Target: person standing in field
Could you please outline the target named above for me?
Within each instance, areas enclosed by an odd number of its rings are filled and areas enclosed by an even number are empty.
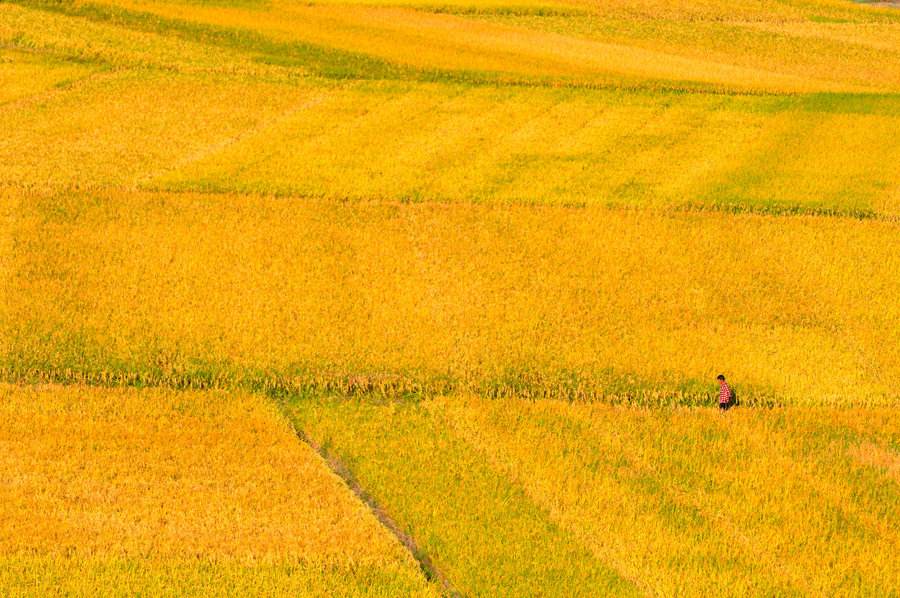
[[[720,374],[716,377],[719,384],[719,409],[726,412],[732,405],[734,397],[733,391],[729,384],[727,383],[723,374]]]

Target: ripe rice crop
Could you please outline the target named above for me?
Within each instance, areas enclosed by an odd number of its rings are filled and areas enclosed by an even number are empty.
[[[539,522],[550,521],[560,534],[588,549],[590,555],[646,594],[744,595],[891,595],[899,590],[900,571],[893,554],[900,540],[896,526],[900,501],[897,482],[899,416],[890,410],[734,410],[725,416],[705,410],[644,410],[548,401],[490,400],[471,397],[425,401],[417,405],[375,404],[352,400],[296,400],[288,408],[301,426],[349,464],[379,501],[394,508],[398,520],[424,539],[438,566],[447,566],[458,578],[486,584],[491,568],[457,554],[459,538],[468,538],[467,551],[488,550],[500,529],[531,525],[522,521],[520,504],[534,504]],[[473,470],[481,477],[497,476],[516,510],[497,509],[491,517],[478,517],[478,509],[491,507],[472,486]],[[447,511],[436,497],[458,497],[465,501],[462,509]],[[515,562],[528,564],[531,555],[523,548]],[[480,593],[502,596],[506,587],[502,585]]]
[[[229,75],[246,79],[261,79],[287,82],[305,78],[306,72],[298,65],[293,65],[289,71],[276,65],[264,64],[241,51],[168,35],[163,32],[146,31],[125,27],[120,23],[98,22],[83,18],[76,18],[5,2],[0,8],[0,43],[8,47],[21,49],[31,55],[33,63],[40,64],[39,58],[48,59],[51,63],[42,65],[50,74],[58,73],[60,68],[85,70],[86,66],[95,69],[126,68],[160,70],[196,75],[212,74]]]
[[[566,406],[547,402],[510,409],[502,404],[476,400],[450,404],[441,420],[465,438],[502,471],[521,483],[531,498],[549,510],[562,528],[572,530],[598,553],[627,571],[656,558],[658,566],[650,575],[654,591],[668,594],[689,586],[701,594],[716,593],[722,588],[736,595],[781,593],[887,595],[897,591],[900,568],[888,555],[900,541],[900,535],[890,522],[897,517],[898,491],[885,468],[867,463],[858,456],[859,448],[872,445],[896,458],[898,418],[889,411],[823,412],[776,411],[762,416],[736,411],[733,418],[721,418],[712,413],[621,413],[597,406]],[[751,585],[754,578],[767,580],[767,585]],[[619,536],[618,542],[603,536]]]
[[[696,213],[668,214],[592,209],[320,202],[238,196],[115,193],[23,196],[10,231],[16,249],[11,259],[5,364],[13,378],[37,371],[121,378],[121,373],[207,384],[256,372],[284,387],[350,389],[385,392],[475,390],[492,394],[667,403],[707,403],[713,377],[722,370],[732,376],[747,402],[784,401],[795,404],[889,404],[897,400],[900,280],[895,225],[883,221]]]
[[[0,127],[6,132],[0,140],[0,184],[41,189],[111,185],[128,187],[138,183],[142,176],[159,174],[185,160],[195,159],[233,140],[235,136],[266,123],[295,104],[315,95],[315,90],[260,83],[243,84],[232,80],[191,78],[153,73],[106,71],[59,92],[39,95],[24,103],[0,110]]]
[[[789,57],[748,67],[735,65],[728,55],[719,63],[699,53],[659,48],[659,43],[616,43],[595,36],[589,38],[446,14],[404,8],[345,5],[300,5],[288,2],[272,2],[267,8],[118,1],[111,5],[179,20],[235,29],[253,29],[279,41],[297,41],[364,54],[421,69],[448,69],[452,71],[498,72],[535,77],[554,77],[558,80],[606,85],[640,85],[642,81],[655,86],[766,92],[869,91],[895,89],[897,79],[873,74],[860,80],[852,67],[814,74],[802,69],[796,74],[785,72],[781,64],[791,64]],[[727,39],[728,31],[725,27],[709,32],[712,39]],[[561,17],[579,24],[584,17],[578,13]],[[792,32],[788,27],[780,36],[790,39]]]
[[[900,393],[900,11],[838,0],[12,0],[0,7],[0,595],[294,596],[522,595],[889,596],[898,594]],[[722,372],[737,390],[737,406],[726,414],[715,409],[715,375]]]
[[[50,189],[72,186],[140,186],[161,190],[230,191],[342,199],[626,206],[896,216],[900,214],[899,183],[894,165],[900,154],[891,134],[900,124],[894,100],[874,98],[753,99],[694,96],[664,98],[632,93],[470,88],[460,86],[360,84],[340,86],[288,85],[124,72],[98,74],[65,90],[57,90],[0,111],[0,124],[12,132],[0,141],[0,183]],[[201,97],[205,99],[197,109],[187,110]]]
[[[816,97],[804,99],[679,96],[561,90],[474,88],[438,85],[376,85],[338,89],[260,132],[146,183],[156,189],[231,191],[338,198],[501,203],[582,204],[670,207],[686,206],[772,212],[831,212],[841,214],[900,214],[895,192],[900,186],[895,164],[900,152],[891,132],[900,127],[900,104],[890,98]]]
[[[837,88],[843,85],[871,86],[891,90],[900,78],[900,28],[895,14],[887,13],[883,22],[854,22],[851,16],[822,16],[821,12],[778,18],[770,11],[774,3],[767,3],[766,16],[738,18],[733,14],[723,19],[698,19],[693,16],[672,15],[666,19],[664,10],[638,16],[613,12],[581,15],[539,15],[513,12],[483,12],[473,17],[501,25],[600,41],[671,54],[689,59],[731,64],[761,72],[771,71],[822,82],[831,82]]]
[[[26,53],[4,50],[0,50],[0,107],[7,103],[84,76],[90,73],[91,69],[82,65],[60,62],[50,62]]]
[[[485,463],[480,455],[449,432],[449,428],[414,404],[376,405],[367,401],[334,402],[303,399],[286,407],[299,423],[328,447],[329,452],[348,464],[361,484],[416,538],[420,548],[453,583],[458,593],[474,596],[520,596],[537,592],[555,596],[638,595],[637,588],[575,541],[573,533],[559,528],[518,487]]]
[[[249,563],[197,558],[129,559],[118,556],[82,557],[15,555],[0,557],[0,589],[10,596],[44,598],[50,596],[117,597],[135,594],[144,596],[180,598],[186,596],[200,598],[246,596],[323,596],[395,598],[399,596],[435,596],[439,594],[410,581],[407,576],[392,569],[355,565],[346,567],[316,566],[286,561]]]
[[[754,96],[661,92],[656,87],[640,88],[653,74],[610,74],[610,89],[559,89],[564,73],[549,66],[536,79],[508,80],[500,65],[477,65],[468,53],[443,66],[410,65],[361,49],[266,29],[303,26],[325,35],[337,35],[341,27],[317,24],[315,14],[376,14],[383,9],[277,5],[269,17],[265,10],[148,3],[129,11],[116,6],[65,3],[0,6],[0,37],[6,45],[33,52],[32,79],[55,81],[61,68],[90,68],[102,71],[77,84],[41,93],[0,111],[0,127],[13,132],[0,142],[0,183],[46,188],[111,186],[401,201],[586,204],[897,216],[900,181],[894,166],[900,155],[892,133],[900,124],[900,107],[894,94],[837,94],[843,84],[827,86],[828,93]],[[851,74],[868,87],[882,86],[868,71],[895,82],[893,21],[866,22],[864,11],[840,27],[810,21],[793,7],[783,18],[753,19],[734,25],[704,17],[697,24],[684,15],[653,19],[615,12],[585,16],[529,17],[515,26],[527,33],[539,25],[566,39],[589,37],[650,52],[657,44],[688,61],[716,54],[727,64],[744,59],[774,63],[773,71],[846,79]],[[393,32],[384,34],[397,53],[427,59],[427,53],[404,47]],[[541,64],[515,48],[502,51],[502,60],[523,60],[528,69]],[[234,16],[211,23],[197,21],[206,11]],[[310,11],[312,15],[282,20],[278,11]],[[439,19],[449,16],[412,10],[412,19]],[[479,46],[469,52],[487,60],[491,54]],[[136,9],[164,11],[166,20]],[[375,19],[385,27],[404,19]],[[461,18],[468,26],[485,15]],[[638,63],[661,65],[662,61],[639,58]],[[453,56],[446,48],[434,50],[438,56]],[[783,35],[768,30],[797,27]],[[352,26],[351,37],[368,26]]]
[[[103,390],[74,387],[33,389],[5,386],[0,389],[0,441],[3,447],[0,474],[6,482],[0,490],[0,515],[6,532],[0,540],[0,585],[5,593],[31,585],[37,595],[64,577],[63,587],[82,595],[101,582],[111,588],[171,592],[180,586],[199,595],[204,588],[224,593],[223,580],[259,591],[272,586],[320,592],[328,590],[387,596],[400,592],[431,593],[410,557],[328,469],[313,451],[298,441],[276,410],[262,399],[241,395],[135,390]],[[376,581],[383,585],[367,590],[364,585]]]

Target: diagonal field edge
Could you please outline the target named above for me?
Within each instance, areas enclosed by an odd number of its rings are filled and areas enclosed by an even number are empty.
[[[302,430],[298,429],[285,414],[282,406],[279,401],[278,406],[284,420],[298,439],[312,449],[323,461],[334,474],[338,476],[353,493],[368,509],[384,528],[398,540],[416,562],[427,580],[438,582],[444,595],[454,598],[464,598],[464,594],[457,590],[450,580],[434,563],[428,555],[416,543],[413,537],[405,532],[391,516],[360,485],[352,473],[341,460],[330,453]]]

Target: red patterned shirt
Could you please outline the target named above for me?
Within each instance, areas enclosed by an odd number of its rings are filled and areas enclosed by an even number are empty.
[[[733,396],[732,390],[728,384],[724,381],[720,383],[719,402],[721,404],[730,403]]]

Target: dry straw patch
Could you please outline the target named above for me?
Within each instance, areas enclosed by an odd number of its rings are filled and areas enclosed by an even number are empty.
[[[860,463],[869,466],[881,471],[900,482],[900,452],[896,449],[891,449],[879,446],[870,442],[865,442],[852,449],[849,453]]]

